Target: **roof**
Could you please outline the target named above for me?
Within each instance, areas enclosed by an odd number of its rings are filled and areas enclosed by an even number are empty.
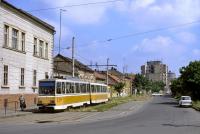
[[[78,69],[86,71],[91,72],[93,73],[94,71],[90,68],[79,61],[77,60],[75,60],[75,68],[79,68]],[[61,61],[55,59],[57,58],[62,58],[60,59],[64,60],[64,62],[67,62],[72,64],[72,59],[64,56],[60,54],[58,54],[58,55],[54,57],[54,61],[55,63],[58,62],[63,62]],[[65,71],[63,70],[58,70],[61,71]],[[68,70],[70,70],[69,68]],[[71,69],[71,66],[70,67]]]
[[[102,71],[95,71],[94,75],[95,75],[96,80],[101,80],[106,82],[106,80],[107,76],[105,75],[107,75],[106,72]],[[108,83],[108,85],[114,85],[119,82],[119,81],[115,79],[112,77],[110,76],[112,75],[108,75],[108,80],[109,78]]]
[[[22,14],[20,15],[23,15],[38,23],[39,24],[48,29],[52,32],[54,33],[55,32],[55,28],[49,24],[34,16],[27,12],[23,10],[18,8],[4,0],[0,0],[1,5],[0,3],[0,5],[5,7],[6,6],[20,13]]]

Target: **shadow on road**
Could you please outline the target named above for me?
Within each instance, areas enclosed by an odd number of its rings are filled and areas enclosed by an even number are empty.
[[[155,103],[155,104],[168,105],[173,105],[178,106],[178,103],[176,102],[163,102],[159,103]]]
[[[200,127],[200,125],[192,125],[178,124],[161,124],[164,126],[177,127],[177,128],[180,127]]]

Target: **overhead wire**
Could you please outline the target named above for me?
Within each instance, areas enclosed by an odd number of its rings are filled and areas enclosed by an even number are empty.
[[[125,1],[123,0],[111,0],[109,1],[102,1],[96,2],[84,3],[78,4],[68,5],[56,7],[46,8],[41,9],[29,10],[26,12],[37,12],[41,11],[52,10],[64,8],[77,7],[82,6],[95,5],[104,4],[117,2],[121,1]]]

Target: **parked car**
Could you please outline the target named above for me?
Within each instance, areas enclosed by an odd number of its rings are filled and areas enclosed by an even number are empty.
[[[181,99],[179,101],[179,105],[180,107],[185,106],[191,106],[192,105],[192,101],[190,96],[181,96]]]
[[[162,96],[163,94],[155,92],[151,94],[153,95],[151,96]]]

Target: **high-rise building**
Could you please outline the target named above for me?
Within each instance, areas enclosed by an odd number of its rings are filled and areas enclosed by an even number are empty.
[[[145,64],[147,65],[142,65],[141,67],[141,71],[142,75],[143,75],[150,80],[155,81],[161,81],[167,85],[168,81],[168,67],[165,63],[164,65],[161,61],[149,61]]]

